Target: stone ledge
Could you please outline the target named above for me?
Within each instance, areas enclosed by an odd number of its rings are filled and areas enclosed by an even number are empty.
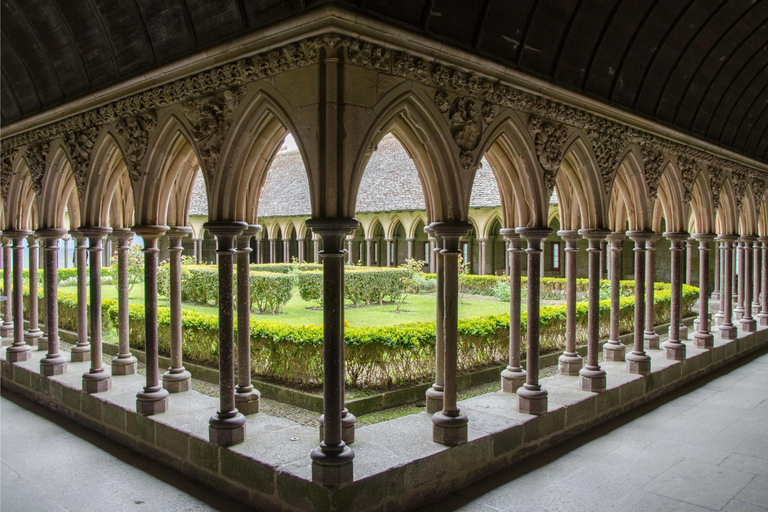
[[[652,360],[652,373],[646,377],[627,373],[625,363],[602,363],[608,374],[607,390],[599,395],[579,390],[579,378],[557,375],[541,380],[549,395],[549,412],[539,417],[518,413],[516,394],[494,392],[459,402],[469,419],[468,442],[452,449],[432,442],[432,421],[425,412],[357,429],[353,482],[336,489],[326,489],[312,482],[309,453],[317,445],[317,429],[261,413],[248,417],[245,443],[228,448],[215,447],[208,442],[208,419],[216,410],[219,401],[193,391],[171,395],[168,413],[146,418],[135,413],[135,394],[144,384],[142,375],[113,376],[113,389],[91,396],[81,391],[81,376],[90,363],[69,363],[68,373],[47,378],[39,374],[39,362],[44,353],[35,351],[29,362],[9,363],[0,355],[2,384],[126,446],[251,505],[270,510],[291,511],[358,510],[362,511],[407,510],[438,498],[615,417],[756,350],[768,346],[768,328],[741,334],[735,341],[716,338],[713,350],[696,349],[692,341],[686,342],[688,356],[682,361],[665,361],[662,350],[648,350]]]

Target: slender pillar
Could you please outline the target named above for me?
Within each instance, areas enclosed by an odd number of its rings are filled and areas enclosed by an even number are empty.
[[[505,240],[505,275],[508,276],[510,275],[510,260],[511,256],[510,249],[510,242]]]
[[[236,237],[237,263],[237,384],[235,388],[235,406],[241,414],[246,415],[259,413],[260,392],[253,387],[251,379],[251,350],[250,327],[250,307],[251,303],[249,275],[250,271],[249,262],[251,252],[250,239],[261,231],[261,226],[255,225],[249,225],[242,233]],[[302,254],[303,239],[298,253]]]
[[[73,231],[69,231],[75,245],[75,250],[77,274],[77,312],[78,324],[77,331],[78,333],[76,345],[71,348],[71,362],[77,362],[87,361],[90,357],[90,346],[88,338],[88,325],[87,321],[88,315],[88,279],[87,256],[87,238],[78,231]]]
[[[648,349],[660,349],[660,338],[655,329],[655,253],[656,249],[655,245],[661,236],[655,233],[646,241],[645,274],[645,280],[646,284],[645,289],[645,318],[644,339]]]
[[[268,239],[269,243],[269,257],[270,263],[276,263],[276,245],[277,239],[275,238],[270,238]]]
[[[60,351],[58,329],[58,278],[57,280],[59,240],[67,231],[60,229],[37,229],[36,234],[40,239],[46,252],[44,274],[44,293],[46,305],[45,309],[47,320],[47,354],[40,362],[40,373],[46,377],[64,374],[67,368],[67,360]]]
[[[291,242],[290,238],[288,239],[284,239],[282,240],[283,244],[283,263],[290,263],[291,259],[290,258],[290,242]]]
[[[503,392],[514,393],[525,383],[527,375],[521,364],[522,337],[521,332],[521,297],[522,239],[514,228],[503,228],[500,232],[509,243],[510,304],[509,365],[501,372],[501,387]]]
[[[6,360],[9,362],[16,362],[25,361],[31,358],[31,347],[24,341],[23,302],[23,289],[24,285],[23,278],[23,240],[32,233],[26,230],[9,230],[4,232],[5,236],[12,240],[13,266],[13,342],[6,350]]]
[[[760,273],[761,265],[761,260],[760,251],[761,243],[756,237],[751,245],[752,251],[752,258],[753,264],[752,279],[751,279],[753,287],[752,294],[752,309],[753,315],[757,314],[760,310],[761,305],[760,301],[761,283]]]
[[[602,240],[600,244],[599,265],[599,279],[601,280],[605,278],[607,265],[606,258],[607,260],[607,250],[608,244],[607,240]]]
[[[712,348],[714,338],[710,331],[709,292],[709,261],[710,245],[716,235],[701,233],[693,236],[699,243],[699,288],[700,292],[699,307],[700,310],[699,315],[698,330],[694,334],[695,346],[698,348]]]
[[[722,323],[724,316],[724,303],[725,299],[724,295],[725,271],[724,260],[725,262],[724,251],[724,243],[720,235],[715,239],[716,254],[718,257],[718,266],[716,270],[719,270],[718,277],[716,284],[719,290],[718,297],[718,311],[714,316],[714,325],[718,326]]]
[[[373,239],[371,238],[365,238],[366,250],[366,266],[372,266],[373,262],[373,255],[372,251],[373,247]]]
[[[478,270],[478,274],[483,275],[488,275],[487,266],[487,250],[488,238],[478,238],[477,241],[479,245],[479,255]]]
[[[768,326],[768,237],[762,236],[759,240],[761,243],[761,257],[762,261],[761,268],[761,286],[763,291],[760,298],[761,304],[761,310],[757,317],[760,326]]]
[[[721,299],[723,315],[723,319],[719,326],[720,337],[726,339],[735,339],[737,336],[737,329],[732,322],[732,306],[733,296],[732,292],[733,284],[733,263],[732,259],[733,255],[732,244],[739,237],[729,234],[724,234],[719,237],[723,245],[723,265],[722,273],[724,277],[721,292]]]
[[[745,279],[745,241],[742,239],[737,239],[736,243],[737,263],[736,275],[737,295],[737,299],[736,306],[733,311],[733,319],[740,320],[744,314],[745,310],[744,299]]]
[[[63,268],[68,268],[69,262],[69,252],[68,247],[69,237],[65,235],[62,240],[63,246]]]
[[[39,313],[39,326],[41,329],[41,335],[37,341],[39,351],[48,351],[48,334],[47,299],[44,298]],[[46,243],[38,236],[36,231],[36,235],[39,241],[39,268],[43,270],[43,288],[45,294],[45,269],[47,268],[46,257],[47,252],[45,248]]]
[[[200,238],[192,238],[193,244],[193,252],[196,264],[201,264],[201,253],[202,251],[200,250],[202,243],[202,239]]]
[[[682,232],[666,232],[663,236],[670,241],[671,261],[671,294],[670,317],[669,339],[662,345],[664,349],[666,359],[679,360],[684,360],[686,356],[686,346],[681,342],[680,331],[682,303],[682,284],[681,280],[683,263],[682,259],[686,244],[689,237],[688,233]]]
[[[626,346],[619,340],[620,328],[620,310],[619,306],[620,300],[620,275],[622,243],[625,237],[624,232],[613,232],[607,236],[609,247],[609,272],[611,284],[611,299],[610,332],[609,340],[603,345],[603,356],[605,361],[625,361]]]
[[[720,300],[721,276],[721,271],[720,242],[715,239],[714,262],[714,290],[711,295],[711,300]]]
[[[28,313],[29,327],[27,331],[24,335],[25,342],[30,346],[35,345],[42,336],[42,332],[39,327],[38,317],[38,308],[39,304],[38,297],[38,267],[39,245],[36,236],[30,234],[27,238],[28,254],[29,297],[29,304]],[[47,347],[42,348],[38,347],[39,350],[47,350]]]
[[[3,233],[2,242],[3,270],[4,271],[3,282],[3,292],[6,297],[6,300],[3,305],[3,322],[0,328],[0,332],[3,338],[11,338],[14,330],[12,316],[12,272],[11,239]]]
[[[313,237],[313,250],[314,262],[319,264],[320,260],[320,245],[321,239],[318,237]]]
[[[347,248],[347,264],[350,265],[354,265],[353,241],[353,240],[352,236],[346,238]]]
[[[305,238],[297,238],[297,258],[299,263],[301,264],[305,262]]]
[[[589,262],[588,322],[587,335],[587,345],[588,349],[587,364],[580,371],[580,383],[582,391],[601,392],[606,391],[606,373],[600,366],[598,361],[599,351],[599,334],[600,312],[599,308],[600,296],[600,259],[602,252],[602,243],[610,233],[608,230],[596,228],[594,229],[583,229],[578,232],[589,242],[588,250]]]
[[[413,238],[406,238],[407,248],[407,259],[409,260],[414,259],[414,245],[415,239]]]
[[[262,264],[263,262],[262,238],[261,236],[260,236],[255,239],[256,241],[256,260],[257,264]]]
[[[577,244],[581,237],[577,230],[562,230],[557,233],[565,242],[566,284],[566,332],[565,339],[566,345],[564,353],[559,358],[559,371],[561,375],[577,376],[582,368],[582,358],[576,351],[576,313],[577,287],[576,283],[577,271],[577,258],[578,248]]]
[[[443,330],[444,302],[444,268],[442,264],[440,253],[441,249],[441,239],[432,231],[431,225],[424,228],[436,239],[436,246],[431,258],[437,259],[436,266],[436,328],[435,351],[435,381],[432,385],[426,392],[426,408],[428,413],[433,414],[442,410],[443,406],[443,402],[444,380],[443,376],[444,366],[444,334]]]
[[[169,253],[170,323],[170,353],[171,365],[162,376],[162,386],[170,393],[177,393],[189,391],[191,383],[191,375],[184,367],[182,363],[182,323],[181,314],[182,310],[181,287],[181,269],[182,239],[192,233],[192,228],[184,226],[176,226],[169,229],[166,233],[169,244],[168,249]]]
[[[343,248],[343,239],[359,225],[355,219],[343,218],[311,218],[306,223],[323,241],[323,250],[320,254],[323,262],[324,328],[323,354],[324,358],[323,373],[323,421],[322,425],[323,441],[311,452],[313,481],[326,485],[338,485],[352,480],[353,474],[352,461],[355,453],[343,441],[344,377],[344,264],[345,252]]]
[[[645,268],[646,244],[655,234],[651,231],[644,231],[637,230],[627,232],[627,236],[635,243],[634,249],[635,257],[634,263],[635,279],[635,300],[634,333],[634,343],[632,352],[626,356],[628,372],[643,375],[649,375],[651,368],[651,359],[644,350],[644,333],[643,329],[645,317]]]
[[[527,311],[527,376],[526,383],[517,391],[518,397],[518,410],[523,413],[539,415],[546,413],[548,409],[548,393],[540,384],[539,380],[540,312],[540,289],[542,242],[551,233],[551,228],[541,227],[522,227],[515,230],[527,243],[528,292]]]
[[[169,404],[169,392],[160,385],[158,362],[157,274],[158,258],[158,240],[170,227],[162,225],[138,225],[131,229],[144,240],[145,274],[144,282],[145,290],[145,323],[146,381],[143,390],[137,393],[137,412],[142,415],[147,416],[166,412]]]
[[[392,268],[395,257],[394,252],[395,248],[394,243],[394,239],[387,238],[385,239],[386,245],[386,255],[387,259],[386,266]]]
[[[460,252],[460,238],[468,234],[472,228],[471,224],[464,222],[456,222],[446,223],[441,222],[431,224],[435,237],[440,239],[442,248],[440,254],[444,285],[443,320],[443,334],[444,356],[443,374],[444,382],[442,411],[432,415],[433,429],[433,441],[448,446],[454,446],[467,442],[467,429],[468,419],[466,415],[462,414],[457,404],[458,342],[458,268]]]
[[[752,261],[753,255],[753,243],[757,240],[757,236],[747,235],[742,235],[742,243],[744,247],[743,254],[743,265],[739,266],[743,269],[744,275],[743,279],[744,285],[744,313],[740,321],[740,327],[743,332],[755,332],[757,328],[757,321],[753,318],[752,307],[752,295],[753,291],[752,280],[757,281],[756,276],[753,276],[754,265]]]
[[[118,319],[118,353],[111,363],[111,369],[112,375],[128,375],[136,373],[137,365],[137,360],[130,352],[129,334],[130,330],[129,305],[129,277],[128,273],[129,253],[134,234],[130,229],[122,228],[114,228],[110,236],[116,248],[117,258]]]
[[[692,236],[686,239],[685,252],[686,250],[685,273],[685,285],[693,286],[694,279],[693,278],[693,255],[695,247],[694,244],[695,240]]]
[[[112,229],[108,227],[89,226],[79,228],[79,232],[88,238],[90,302],[89,306],[90,338],[90,358],[91,366],[88,372],[83,374],[82,387],[86,393],[95,393],[107,391],[111,388],[111,375],[103,365],[102,349],[101,275],[103,242]]]
[[[430,259],[429,266],[429,272],[432,273],[436,273],[436,262],[434,257]],[[428,242],[429,250],[431,254],[434,254],[435,246],[435,241],[433,238],[429,238]]]

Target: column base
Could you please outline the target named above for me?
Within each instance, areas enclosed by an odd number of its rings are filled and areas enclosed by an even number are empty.
[[[626,348],[625,345],[618,341],[613,341],[611,340],[604,344],[603,349],[603,357],[605,361],[624,361],[625,359]]]
[[[3,337],[1,338],[2,344],[2,346],[8,346],[12,345],[13,341],[12,334],[11,337]]]
[[[104,370],[96,373],[87,372],[82,376],[82,390],[85,392],[90,394],[104,392],[111,389],[111,375]]]
[[[47,351],[49,345],[47,336],[41,336],[37,341],[37,350],[40,351]]]
[[[237,409],[241,414],[246,415],[255,414],[259,412],[260,398],[260,394],[257,390],[253,389],[247,392],[238,392],[236,388],[235,399],[235,404]]]
[[[631,352],[627,357],[627,367],[629,373],[643,375],[649,375],[651,371],[651,358],[645,352],[639,353]]]
[[[598,393],[606,391],[607,383],[606,373],[603,369],[595,370],[589,370],[585,368],[580,371],[580,382],[581,390],[585,391]]]
[[[348,412],[342,415],[342,440],[347,447],[355,442],[355,426],[356,420],[355,416]],[[322,443],[324,439],[324,415],[319,416],[319,439]]]
[[[521,369],[517,370],[510,370],[509,367],[501,372],[501,391],[509,393],[516,393],[518,389],[524,385],[527,375],[526,371]]]
[[[658,334],[654,331],[645,331],[644,337],[644,341],[647,345],[649,349],[653,349],[656,350],[660,348],[660,338]]]
[[[562,375],[571,376],[578,376],[583,364],[583,358],[576,353],[565,353],[558,358],[559,373]]]
[[[32,346],[36,344],[37,340],[41,338],[43,334],[39,328],[35,330],[30,330],[24,333],[23,337],[25,342],[29,345]]]
[[[713,317],[713,325],[716,326],[721,325],[724,319],[724,314],[721,312],[717,312]]]
[[[67,372],[67,362],[64,356],[60,355],[58,357],[52,358],[45,358],[40,361],[40,373],[44,376],[48,377],[56,375],[61,375]]]
[[[518,411],[522,413],[534,415],[544,415],[548,410],[548,392],[544,389],[529,389],[524,386],[518,390]]]
[[[28,361],[31,357],[31,347],[28,345],[18,346],[14,346],[12,345],[7,348],[6,353],[6,360],[10,363]]]
[[[327,454],[322,451],[322,442],[320,447],[316,448],[311,452],[310,456],[312,460],[312,481],[321,485],[328,487],[336,487],[353,481],[353,466],[354,452],[342,443],[341,447],[342,451],[337,455],[332,456]]]
[[[161,388],[153,391],[144,391],[137,393],[137,413],[144,416],[149,416],[164,413],[168,410],[169,402],[169,394],[167,390]]]
[[[719,327],[719,334],[721,338],[726,339],[736,339],[738,331],[736,327],[732,324],[721,324]]]
[[[170,393],[178,393],[188,391],[191,387],[191,374],[187,371],[183,371],[178,373],[173,373],[165,372],[162,376],[162,382],[163,388],[167,390]]]
[[[132,356],[128,357],[123,357],[125,358],[118,357],[112,360],[111,365],[111,371],[112,375],[131,375],[136,373],[137,369],[137,359]]]
[[[743,307],[738,308],[738,307],[733,310],[732,315],[732,320],[740,320],[744,315],[745,311]]]
[[[443,386],[438,386],[437,384],[433,384],[425,393],[426,401],[426,410],[428,414],[433,414],[442,410],[443,406]]]
[[[90,346],[84,347],[74,346],[71,350],[71,362],[82,362],[90,360]]]
[[[4,322],[0,328],[0,335],[4,338],[8,338],[13,336],[13,322]]]
[[[209,442],[215,446],[230,446],[244,442],[245,438],[245,428],[246,418],[236,410],[231,417],[221,418],[217,415],[212,416],[209,421]]]
[[[760,312],[762,313],[758,313],[757,317],[759,325],[762,326],[768,326],[768,313],[764,313]]]
[[[468,419],[466,415],[459,414],[458,416],[446,416],[443,412],[439,412],[432,415],[433,429],[433,441],[446,446],[456,446],[467,442],[468,438]]]
[[[752,315],[754,316],[758,314],[760,312],[761,308],[761,304],[758,302],[753,302],[752,305]]]
[[[665,359],[674,360],[684,360],[686,357],[686,346],[678,340],[677,341],[669,340],[663,344],[664,351],[664,355]]]
[[[742,318],[740,321],[740,330],[744,332],[748,332],[749,333],[757,331],[757,323],[754,318],[748,317],[750,318]]]
[[[688,340],[689,338],[689,330],[687,326],[681,323],[679,327],[679,334],[680,340]]]
[[[713,300],[719,301],[720,299],[720,293],[718,292],[712,292],[711,296],[710,294],[710,299]]]
[[[695,332],[694,339],[695,347],[705,349],[713,348],[714,344],[714,336],[710,333]]]

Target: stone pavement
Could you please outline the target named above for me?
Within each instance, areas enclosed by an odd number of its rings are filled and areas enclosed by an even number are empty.
[[[526,462],[482,480],[432,505],[422,508],[420,512],[566,511],[617,511],[688,512],[714,510],[733,512],[768,511],[768,352],[764,352],[724,369],[541,454]]]
[[[219,494],[131,451],[126,448],[39,405],[5,390],[0,400],[0,510],[4,512],[125,511],[148,512],[155,511],[172,512],[181,511],[196,512],[222,510],[237,512],[246,510],[245,506]]]

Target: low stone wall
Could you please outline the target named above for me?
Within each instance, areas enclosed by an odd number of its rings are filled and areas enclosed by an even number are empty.
[[[599,394],[580,391],[578,377],[552,376],[541,381],[549,393],[549,412],[541,417],[518,413],[516,394],[490,393],[458,403],[469,418],[469,442],[451,449],[432,442],[432,421],[426,412],[357,429],[355,439],[354,482],[332,490],[312,483],[309,453],[317,444],[317,428],[299,425],[289,420],[259,413],[248,417],[245,443],[228,448],[216,448],[207,441],[208,419],[216,410],[219,401],[192,391],[171,396],[168,413],[146,418],[135,413],[135,394],[143,385],[142,375],[113,376],[113,388],[107,392],[92,396],[81,392],[81,374],[88,370],[89,363],[70,363],[67,374],[49,378],[39,375],[39,362],[44,353],[38,351],[30,361],[11,364],[0,356],[2,384],[128,447],[249,504],[269,510],[304,511],[385,511],[407,510],[440,497],[610,419],[768,345],[768,329],[741,335],[735,340],[716,339],[713,350],[701,350],[688,341],[685,361],[665,361],[660,350],[648,350],[652,358],[652,373],[646,377],[627,373],[625,363],[602,363],[608,374],[608,390]]]

